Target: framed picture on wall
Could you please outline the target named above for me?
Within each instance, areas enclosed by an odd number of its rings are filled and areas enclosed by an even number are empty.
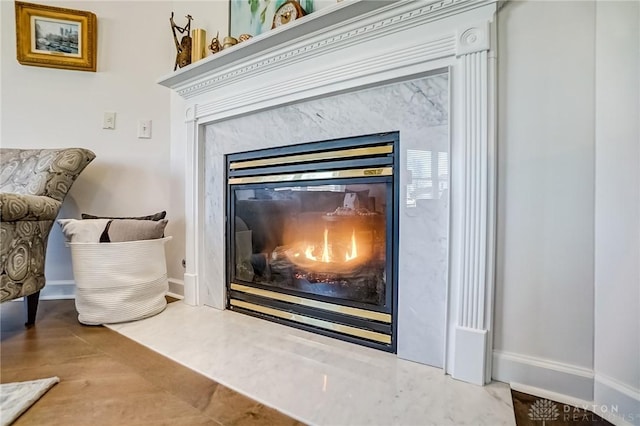
[[[17,59],[19,63],[26,65],[96,72],[97,64],[97,47],[96,43],[97,25],[96,15],[91,12],[15,1],[17,53]]]
[[[236,38],[241,34],[248,34],[256,36],[265,32],[272,28],[273,19],[275,11],[288,0],[230,0],[229,27],[229,35]],[[298,0],[298,2],[307,15],[324,7],[336,4],[337,0]]]

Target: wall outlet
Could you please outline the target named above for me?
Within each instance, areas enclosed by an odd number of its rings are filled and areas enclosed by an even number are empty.
[[[152,121],[150,120],[142,120],[138,121],[138,132],[137,137],[140,138],[151,138]]]

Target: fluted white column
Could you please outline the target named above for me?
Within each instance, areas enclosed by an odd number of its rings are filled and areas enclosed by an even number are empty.
[[[494,170],[495,140],[493,129],[493,73],[490,67],[490,27],[488,22],[459,32],[457,74],[459,78],[457,98],[461,102],[458,111],[458,146],[461,151],[461,168],[458,172],[458,186],[453,185],[462,204],[458,207],[457,232],[460,244],[456,251],[458,258],[453,264],[458,270],[452,274],[457,279],[457,299],[455,305],[454,355],[452,373],[455,378],[477,384],[483,384],[490,380],[489,367],[491,339],[489,334],[493,284],[493,233],[495,186]]]
[[[199,203],[201,163],[199,152],[199,131],[195,105],[186,108],[185,113],[186,140],[185,167],[185,257],[186,263],[184,277],[184,302],[190,305],[198,305],[199,301],[198,292],[198,269],[200,262],[199,257],[200,253],[200,214]]]

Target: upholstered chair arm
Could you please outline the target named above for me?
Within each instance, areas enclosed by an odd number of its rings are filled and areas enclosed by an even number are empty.
[[[30,195],[10,193],[0,193],[0,221],[4,222],[23,221],[32,221],[55,220],[61,205],[61,202],[47,196]]]

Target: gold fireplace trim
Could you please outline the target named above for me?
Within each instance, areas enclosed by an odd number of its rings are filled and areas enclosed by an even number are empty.
[[[391,315],[386,313],[371,311],[324,302],[308,299],[296,296],[259,289],[234,283],[229,286],[234,290],[267,298],[301,305],[338,313],[387,323],[391,324]]]
[[[286,182],[293,181],[314,180],[361,177],[384,176],[391,176],[393,172],[393,167],[381,167],[379,168],[353,169],[330,171],[311,172],[274,175],[256,176],[252,176],[229,178],[228,182],[230,185],[237,184],[262,183]]]
[[[386,145],[384,146],[370,147],[338,150],[332,151],[310,153],[310,154],[289,155],[285,156],[262,159],[242,161],[233,162],[229,165],[231,170],[246,168],[289,164],[309,161],[332,160],[362,156],[372,156],[393,153],[393,145]]]
[[[338,332],[387,344],[391,344],[391,336],[376,332],[362,329],[355,327],[339,324],[302,315],[284,311],[238,300],[230,300],[231,305],[250,310],[270,315],[275,317],[289,320],[304,324]]]

